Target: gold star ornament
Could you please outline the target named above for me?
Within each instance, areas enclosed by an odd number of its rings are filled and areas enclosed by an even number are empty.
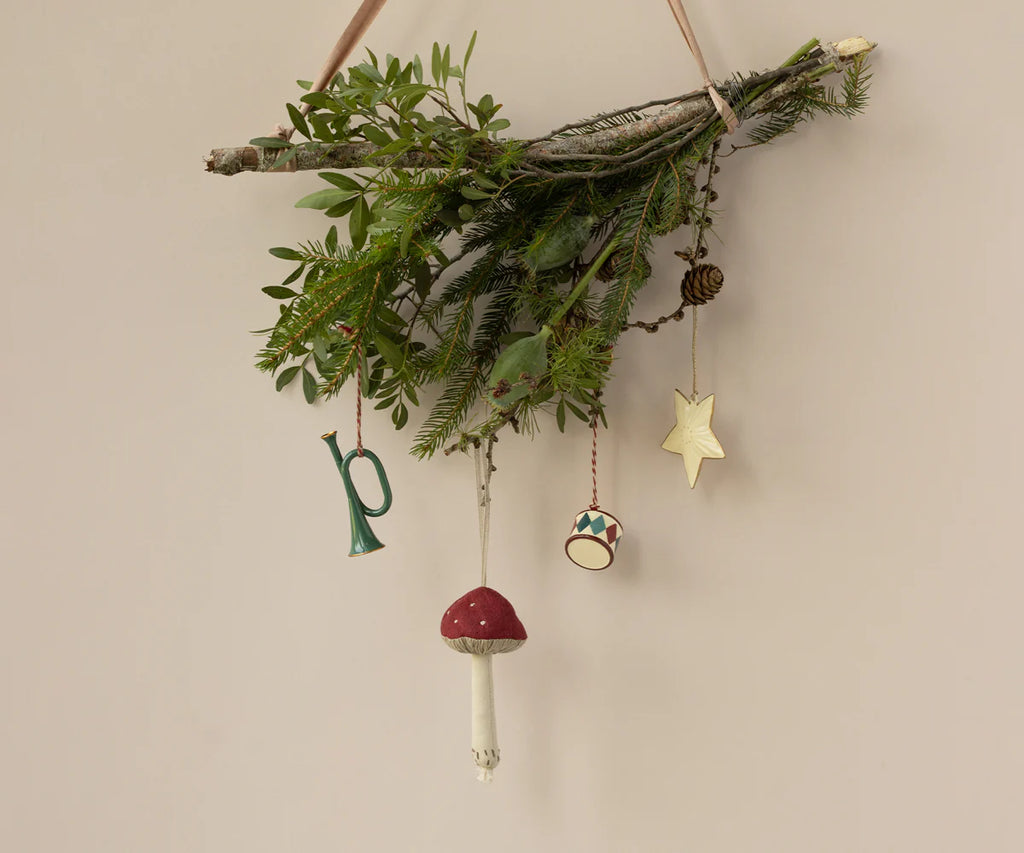
[[[725,456],[724,450],[712,431],[711,426],[714,404],[714,394],[710,395],[698,402],[692,401],[676,389],[675,394],[675,405],[677,422],[662,444],[662,448],[682,456],[690,487],[694,488],[699,475],[703,459],[708,458],[719,459]]]

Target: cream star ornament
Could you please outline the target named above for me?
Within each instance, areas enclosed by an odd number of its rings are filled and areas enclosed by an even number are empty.
[[[698,402],[692,401],[679,391],[675,390],[675,405],[677,422],[662,444],[662,448],[682,456],[690,487],[694,488],[699,475],[703,458],[724,458],[725,454],[721,445],[711,430],[711,422],[714,405],[714,394],[710,395]]]

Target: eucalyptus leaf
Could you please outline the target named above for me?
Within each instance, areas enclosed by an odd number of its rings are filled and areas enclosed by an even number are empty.
[[[250,145],[266,148],[287,148],[291,147],[291,143],[277,137],[257,137],[249,140]]]
[[[378,315],[382,322],[396,329],[401,329],[407,324],[406,320],[394,310],[386,305],[380,305],[378,309]]]
[[[312,373],[303,366],[302,373],[303,392],[307,403],[311,404],[315,401],[317,390],[317,385],[316,380]]]
[[[305,268],[305,264],[301,264],[280,283],[284,286],[292,283],[300,278]]]
[[[290,103],[286,105],[289,116],[297,132],[308,138],[312,138],[309,128],[304,117],[299,109]]]
[[[586,423],[590,422],[588,416],[580,409],[563,397],[563,401],[567,407],[577,418]]]
[[[296,365],[287,368],[278,375],[276,382],[276,390],[279,392],[293,380],[300,370],[300,365]]]
[[[333,207],[356,196],[356,192],[350,190],[332,189],[323,189],[315,192],[304,197],[294,204],[296,208],[300,208],[323,210]]]
[[[366,124],[361,127],[362,135],[369,141],[375,145],[382,147],[388,146],[392,141],[391,136],[383,130],[376,126],[371,124]]]
[[[523,255],[523,261],[535,272],[545,271],[562,266],[580,255],[590,241],[591,231],[597,220],[591,216],[571,216],[557,227],[542,235]]]
[[[287,150],[282,152],[275,160],[271,167],[271,171],[280,169],[289,162],[295,158],[299,150],[298,147],[292,147]]]
[[[547,341],[551,334],[549,327],[544,327],[541,332],[519,340],[506,347],[496,359],[490,372],[489,387],[493,390],[501,383],[507,383],[509,387],[501,397],[493,398],[494,405],[504,408],[529,395],[532,390],[529,384],[531,380],[539,380],[547,371]]]
[[[360,391],[365,398],[369,398],[371,393],[370,382],[370,371],[368,368],[367,361],[365,353],[360,353],[362,381],[360,387]]]
[[[428,295],[433,284],[433,277],[429,265],[425,263],[421,263],[416,268],[414,274],[414,286],[417,296],[422,300]]]
[[[352,247],[357,250],[361,249],[365,243],[367,235],[367,229],[371,220],[370,210],[365,198],[361,196],[352,210],[349,219],[349,228]]]
[[[342,173],[325,171],[326,172],[318,172],[318,177],[334,185],[340,189],[347,190],[357,193],[361,193],[363,189],[362,185],[350,177]]]
[[[315,138],[320,141],[325,142],[332,142],[334,139],[334,135],[328,122],[323,117],[316,113],[310,113],[307,117],[309,122],[313,128]]]
[[[354,197],[346,201],[340,203],[329,208],[325,211],[325,215],[332,218],[339,218],[348,215],[353,209],[358,201],[358,197]]]
[[[435,81],[439,83],[441,82],[442,67],[441,62],[442,57],[440,45],[436,42],[435,42],[432,49],[431,72]]]
[[[303,254],[293,249],[286,247],[276,247],[268,250],[271,255],[280,259],[292,261],[299,261],[303,260]]]
[[[272,285],[262,288],[262,292],[263,292],[275,299],[290,299],[300,295],[286,286]]]
[[[492,194],[468,185],[464,185],[460,191],[465,198],[473,200],[482,200],[492,198]]]
[[[374,342],[378,351],[388,364],[396,371],[401,370],[404,364],[405,357],[401,348],[387,338],[382,335],[375,338]]]

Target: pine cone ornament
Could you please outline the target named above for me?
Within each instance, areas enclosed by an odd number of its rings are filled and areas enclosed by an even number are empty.
[[[724,275],[717,266],[710,264],[697,264],[686,272],[681,283],[681,293],[684,305],[702,305],[713,299],[721,289],[724,282]]]

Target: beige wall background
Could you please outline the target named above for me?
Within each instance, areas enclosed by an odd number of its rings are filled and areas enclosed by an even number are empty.
[[[441,611],[475,583],[478,559],[471,462],[459,457],[419,465],[405,453],[412,437],[372,414],[365,430],[392,475],[396,507],[374,527],[388,547],[377,556],[350,562],[343,489],[320,435],[333,427],[351,435],[352,397],[311,408],[252,369],[257,337],[275,310],[259,289],[284,274],[265,248],[324,233],[319,214],[290,206],[318,183],[314,175],[209,177],[201,155],[266,132],[330,47],[355,4],[101,0],[86,4],[9,4],[0,78],[4,108],[2,377],[3,589],[0,605],[0,846],[9,851],[598,851],[780,853],[1021,851],[1024,690],[1021,677],[1021,325],[1018,58],[1021,13],[974,4],[948,12],[922,0],[688,4],[714,74],[773,66],[813,34],[830,40],[860,34],[878,41],[871,109],[857,121],[823,119],[772,147],[737,155],[720,174],[721,241],[713,250],[728,286],[701,319],[702,390],[717,393],[716,428],[730,458],[707,463],[697,490],[687,489],[680,462],[658,448],[672,421],[672,389],[688,380],[686,325],[623,339],[609,398],[612,427],[602,446],[603,501],[628,528],[615,568],[596,575],[573,568],[560,552],[572,516],[589,500],[587,431],[500,443],[495,487],[491,581],[515,602],[532,639],[495,666],[503,760],[493,787],[477,784],[468,752],[469,665],[438,640]],[[698,77],[664,3],[579,1],[394,3],[374,25],[368,44],[403,56],[480,31],[470,88],[503,101],[516,131],[528,136],[580,116],[693,88]],[[663,243],[640,317],[672,308],[684,236]]]

